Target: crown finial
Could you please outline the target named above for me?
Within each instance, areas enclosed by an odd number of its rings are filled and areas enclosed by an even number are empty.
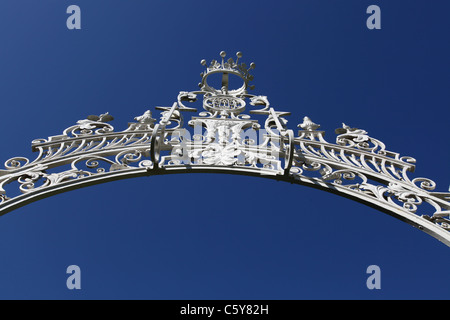
[[[255,69],[255,63],[252,62],[249,67],[244,63],[239,63],[239,59],[244,55],[239,50],[236,54],[236,61],[234,61],[232,57],[225,61],[226,52],[222,50],[219,54],[221,58],[221,63],[213,59],[210,64],[206,69],[206,71],[201,73],[202,81],[198,86],[203,90],[216,93],[223,92],[223,87],[226,86],[226,92],[234,95],[246,93],[246,92],[249,87],[248,83],[253,80],[253,76],[249,73],[251,69]],[[207,79],[211,74],[222,73],[222,83],[220,88],[214,88],[208,85]],[[240,77],[244,84],[239,88],[236,89],[228,88],[229,83],[228,78],[234,75]],[[204,58],[200,63],[204,66],[207,66],[207,62]]]

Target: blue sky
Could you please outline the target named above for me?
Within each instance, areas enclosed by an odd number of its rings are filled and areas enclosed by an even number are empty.
[[[432,178],[437,184],[436,191],[447,191],[450,183],[449,119],[450,85],[449,1],[330,0],[308,1],[107,1],[5,0],[0,3],[0,52],[1,162],[15,156],[34,157],[30,147],[31,140],[59,134],[66,128],[88,115],[109,112],[116,119],[110,124],[122,131],[133,118],[158,105],[172,105],[179,91],[196,90],[203,68],[199,61],[218,59],[221,49],[231,54],[242,50],[245,63],[256,62],[254,94],[266,95],[275,109],[291,111],[288,126],[293,130],[305,115],[320,124],[328,141],[335,141],[334,130],[343,123],[363,129],[386,144],[387,149],[417,159],[416,172],[411,176]],[[33,203],[7,214],[0,219],[0,299],[450,299],[448,287],[450,259],[449,248],[419,230],[367,206],[315,189],[252,177],[210,174],[187,174],[130,179],[93,186],[58,195]],[[368,30],[366,8],[373,3],[381,7],[382,30]],[[66,9],[71,3],[81,7],[81,30],[68,30]],[[81,290],[68,290],[66,268],[73,263],[81,268]],[[366,268],[374,264],[381,268],[381,290],[368,290]]]

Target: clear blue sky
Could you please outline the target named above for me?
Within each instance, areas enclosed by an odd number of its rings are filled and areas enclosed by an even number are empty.
[[[59,134],[67,127],[91,114],[111,113],[116,119],[110,124],[122,131],[134,117],[155,106],[173,104],[179,91],[196,90],[203,69],[199,61],[217,59],[220,51],[243,52],[243,62],[256,62],[254,93],[266,95],[275,109],[291,111],[288,126],[294,130],[305,114],[322,126],[328,141],[335,141],[334,130],[343,123],[363,129],[386,144],[388,150],[416,158],[417,167],[413,177],[429,177],[437,183],[436,191],[447,191],[450,183],[449,116],[450,86],[450,2],[446,0],[424,1],[349,0],[289,1],[222,1],[2,0],[0,4],[0,133],[1,163],[14,156],[33,157],[30,146],[32,140]],[[315,189],[252,177],[210,174],[188,174],[131,179],[94,186],[58,195],[27,205],[0,218],[0,299],[441,299],[449,299],[450,248],[413,227],[364,205]],[[66,267],[73,264],[81,267],[81,290],[67,290],[66,285]],[[368,30],[366,8],[372,4],[380,5],[382,30]],[[81,7],[81,30],[68,30],[66,9],[71,3]],[[381,268],[381,290],[368,290],[366,268],[374,264]]]

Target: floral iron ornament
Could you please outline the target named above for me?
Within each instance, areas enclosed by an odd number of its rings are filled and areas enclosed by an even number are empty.
[[[387,150],[382,142],[369,136],[365,130],[350,127],[344,124],[338,130],[335,144],[324,140],[324,131],[319,130],[320,126],[305,116],[299,125],[297,135],[286,125],[289,112],[277,111],[271,106],[267,97],[248,93],[253,76],[249,72],[256,66],[253,62],[249,67],[238,61],[243,55],[238,51],[236,59],[225,60],[226,52],[220,52],[221,61],[212,60],[208,67],[204,59],[200,63],[207,68],[201,75],[199,90],[179,93],[176,101],[169,107],[155,107],[160,113],[158,121],[149,109],[130,122],[124,131],[116,131],[109,123],[114,118],[107,113],[89,116],[64,130],[62,134],[32,141],[32,150],[39,154],[33,161],[23,157],[11,158],[5,162],[5,169],[0,170],[0,215],[32,202],[55,194],[90,185],[126,178],[184,172],[207,172],[240,174],[265,177],[313,187],[352,199],[378,209],[414,226],[450,246],[450,193],[433,191],[437,185],[428,178],[409,178],[407,173],[414,172],[416,160]],[[186,112],[197,112],[197,107],[192,107],[197,101],[199,96],[203,96],[202,111],[191,117],[186,128],[183,120]],[[218,75],[222,77],[217,89],[209,82]],[[230,81],[233,77],[242,83],[236,88],[231,88]],[[248,104],[252,116],[244,113]]]

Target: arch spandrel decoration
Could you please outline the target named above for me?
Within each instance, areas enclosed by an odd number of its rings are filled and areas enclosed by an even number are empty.
[[[232,58],[225,60],[226,52],[220,52],[221,61],[213,60],[208,66],[205,60],[200,61],[207,69],[201,74],[202,80],[197,91],[181,91],[172,106],[154,108],[160,112],[159,120],[154,118],[151,109],[133,119],[124,131],[116,131],[110,123],[114,118],[107,113],[96,116],[92,115],[78,121],[58,135],[32,141],[32,149],[39,155],[32,161],[23,157],[15,157],[5,161],[5,168],[0,171],[0,216],[31,202],[62,192],[104,182],[132,177],[187,172],[208,172],[242,174],[280,180],[325,190],[363,203],[387,213],[420,229],[450,246],[450,193],[434,191],[436,185],[432,180],[420,177],[411,179],[408,175],[415,171],[415,159],[387,150],[385,144],[369,135],[365,130],[350,127],[344,124],[335,131],[337,135],[334,143],[326,141],[319,125],[305,116],[296,133],[286,126],[289,112],[275,110],[270,104],[267,96],[248,94],[253,76],[249,73],[255,66],[253,62],[248,68],[244,63],[238,63],[242,55],[239,51],[235,62]],[[207,79],[214,74],[222,75],[220,88],[215,88]],[[230,77],[234,77],[243,84],[237,88],[230,88]],[[199,96],[203,96],[202,111],[197,112]],[[184,120],[188,113],[195,113],[185,125]],[[243,113],[250,108],[249,114]]]

